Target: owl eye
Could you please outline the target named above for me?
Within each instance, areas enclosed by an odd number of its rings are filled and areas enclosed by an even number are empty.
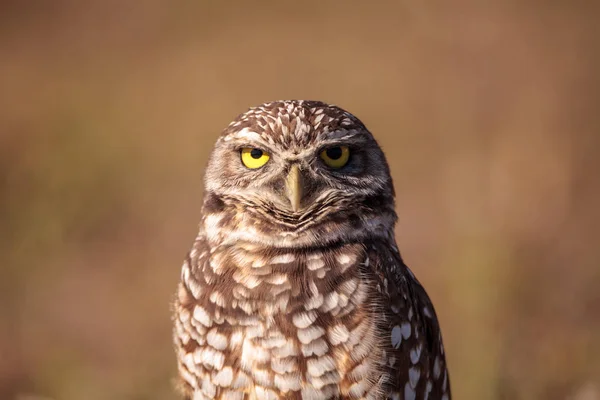
[[[243,164],[248,168],[252,169],[256,169],[261,167],[265,165],[270,159],[270,155],[262,150],[255,148],[242,148],[241,151],[241,159]]]
[[[350,149],[346,146],[335,146],[323,150],[320,154],[321,159],[325,162],[325,164],[332,168],[337,169],[341,168],[347,164],[349,159],[350,153]]]

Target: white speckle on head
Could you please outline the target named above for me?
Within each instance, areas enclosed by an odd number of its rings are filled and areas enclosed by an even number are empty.
[[[281,131],[283,136],[288,136],[289,132],[289,128],[288,128],[287,124],[283,123],[282,119],[281,121],[281,117],[280,115],[277,119],[278,124],[280,125]]]
[[[423,344],[419,343],[410,351],[410,357],[412,364],[417,364],[420,358],[422,349],[422,345]]]
[[[446,393],[442,396],[441,400],[448,400],[449,398],[447,393]]]
[[[227,387],[231,385],[233,381],[233,372],[231,367],[227,366],[222,369],[215,375],[213,379],[213,383],[218,386],[225,387]]]
[[[294,254],[289,253],[276,256],[271,259],[271,263],[274,264],[287,264],[292,262],[296,260],[296,258]]]
[[[305,312],[301,312],[293,315],[292,320],[293,324],[298,328],[303,329],[309,327],[312,323],[316,321],[317,317],[317,313],[314,311],[307,311]]]
[[[323,279],[326,275],[326,270],[324,269],[319,269],[316,274],[317,278],[319,279]]]
[[[287,275],[279,273],[274,273],[276,274],[272,274],[265,278],[265,282],[266,282],[273,285],[281,285],[286,282],[287,282],[288,278]]]
[[[402,330],[400,326],[397,325],[393,327],[391,334],[391,342],[393,347],[397,349],[399,348],[402,341]]]
[[[197,304],[194,308],[193,316],[195,320],[196,320],[206,327],[211,327],[212,325],[212,320],[209,315],[204,308]]]
[[[418,383],[420,376],[420,371],[419,369],[415,367],[411,367],[409,370],[409,381],[412,388],[415,389]]]
[[[343,265],[348,264],[350,263],[352,259],[351,258],[348,254],[344,253],[340,254],[338,254],[336,258],[338,263]]]
[[[416,396],[416,394],[415,390],[411,386],[409,382],[406,382],[405,386],[404,387],[404,400],[415,400]]]
[[[411,306],[409,309],[408,315],[408,319],[411,320],[412,320],[413,314],[413,309]]]
[[[317,259],[311,259],[309,260],[307,259],[306,265],[308,269],[312,271],[320,269],[325,266],[325,265],[324,261],[320,258],[315,258]]]
[[[257,258],[253,260],[251,266],[253,268],[261,268],[265,266],[266,265],[266,261],[264,259],[260,258]]]
[[[405,338],[403,339],[408,339],[411,335],[412,327],[411,329],[411,324],[408,322],[404,322],[403,324],[402,322],[401,328],[402,336]]]

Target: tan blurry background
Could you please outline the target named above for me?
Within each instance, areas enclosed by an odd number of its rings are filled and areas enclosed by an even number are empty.
[[[169,303],[179,275],[180,264],[196,232],[200,211],[203,167],[215,138],[231,119],[251,105],[286,98],[319,99],[342,106],[358,116],[376,136],[389,157],[398,196],[398,239],[405,259],[429,291],[441,319],[456,399],[600,399],[600,84],[600,34],[596,26],[600,9],[593,1],[401,2],[382,4],[317,2],[229,3],[182,1],[4,1],[0,5],[0,399],[175,399],[171,386],[175,363],[170,340]]]

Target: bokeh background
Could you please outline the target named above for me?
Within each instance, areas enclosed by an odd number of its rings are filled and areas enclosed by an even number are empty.
[[[3,1],[0,5],[0,399],[17,400],[176,399],[171,386],[175,371],[169,308],[182,261],[195,235],[200,213],[203,168],[215,138],[229,121],[248,107],[270,100],[292,98],[319,99],[339,105],[356,114],[375,134],[388,156],[398,193],[398,238],[404,257],[431,294],[442,323],[455,399],[600,399],[600,56],[599,3],[591,1],[477,1],[321,2],[95,1]]]

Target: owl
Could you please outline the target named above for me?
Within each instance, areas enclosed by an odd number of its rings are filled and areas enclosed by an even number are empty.
[[[231,123],[219,138],[210,157],[205,176],[205,188],[199,232],[183,264],[174,306],[174,339],[180,387],[185,399],[311,399],[412,399],[450,400],[450,385],[440,327],[431,300],[401,257],[393,234],[396,221],[395,194],[388,165],[378,144],[360,120],[341,108],[316,101],[275,101],[250,109]]]

